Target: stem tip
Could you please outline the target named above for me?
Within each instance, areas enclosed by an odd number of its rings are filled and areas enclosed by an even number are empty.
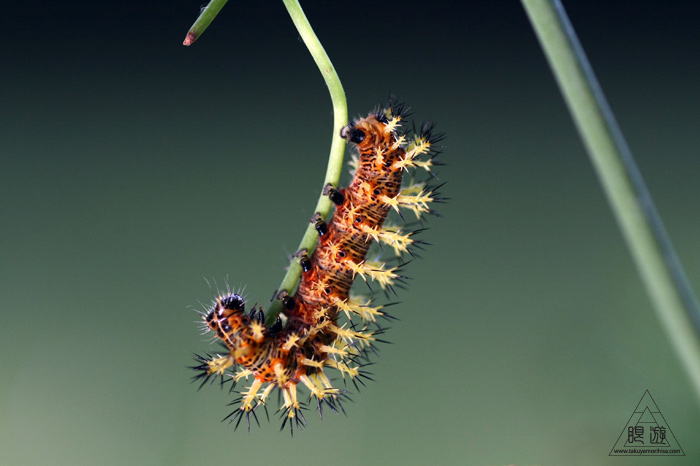
[[[195,42],[198,36],[193,32],[189,31],[187,35],[184,41],[183,40],[183,45],[188,46]]]

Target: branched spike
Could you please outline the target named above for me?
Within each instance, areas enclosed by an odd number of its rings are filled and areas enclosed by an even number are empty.
[[[337,308],[345,313],[350,320],[352,320],[352,315],[358,315],[362,320],[366,322],[368,321],[375,322],[377,316],[383,316],[386,314],[381,310],[384,306],[378,306],[374,307],[370,306],[370,302],[362,303],[349,297],[347,300],[341,300],[336,297],[334,302]]]
[[[351,260],[348,260],[344,263],[352,270],[354,274],[359,274],[363,280],[367,281],[367,277],[379,283],[380,287],[384,290],[391,287],[400,276],[394,272],[399,268],[396,267],[384,269],[384,264],[372,263],[365,261],[358,264]]]
[[[400,208],[412,211],[419,219],[423,213],[432,214],[436,213],[427,205],[438,200],[433,196],[433,192],[426,189],[422,189],[416,194],[405,194],[411,191],[412,188],[408,188],[393,198],[387,196],[383,196],[382,201],[387,205],[393,207],[398,213]]]

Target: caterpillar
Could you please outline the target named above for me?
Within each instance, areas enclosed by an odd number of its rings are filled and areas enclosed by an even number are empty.
[[[435,134],[433,124],[423,124],[416,130],[400,132],[408,113],[402,104],[390,103],[343,128],[339,135],[355,146],[356,152],[351,163],[353,175],[348,187],[340,189],[329,184],[322,191],[334,203],[335,211],[327,223],[319,213],[311,218],[319,238],[314,252],[300,251],[294,255],[304,273],[294,294],[284,290],[275,295],[283,304],[285,320],[278,316],[274,325],[266,326],[263,309],[256,304],[246,315],[244,297],[230,289],[218,296],[202,316],[205,331],[212,331],[225,348],[224,355],[195,355],[197,362],[194,380],[201,381],[200,387],[218,377],[222,383],[232,381],[232,390],[236,383],[251,376],[253,380],[231,404],[237,406],[225,419],[238,425],[245,416],[249,430],[252,418],[259,424],[256,411],[260,406],[267,407],[271,392],[276,389],[282,394],[279,409],[283,428],[288,425],[292,433],[295,426],[300,430],[307,425],[302,411],[305,406],[297,391],[298,384],[304,386],[316,402],[321,416],[324,405],[335,411],[340,410],[348,392],[335,386],[327,374],[331,369],[358,388],[372,378],[366,367],[383,330],[379,323],[380,318],[391,318],[382,305],[350,295],[350,290],[357,275],[369,284],[375,283],[388,294],[406,278],[400,274],[404,255],[411,255],[424,244],[414,237],[416,232],[384,225],[390,211],[411,212],[421,221],[423,214],[436,214],[429,204],[442,201],[436,190],[424,182],[412,182],[402,188],[405,175],[421,168],[431,174],[442,136]],[[368,260],[368,253],[373,243],[393,249],[398,265]]]

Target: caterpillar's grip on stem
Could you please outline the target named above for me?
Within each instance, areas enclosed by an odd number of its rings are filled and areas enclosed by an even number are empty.
[[[256,306],[246,315],[243,297],[229,290],[218,297],[203,315],[204,324],[226,348],[227,354],[216,356],[197,356],[197,379],[204,383],[216,377],[234,382],[252,375],[253,381],[234,403],[238,406],[229,417],[237,426],[245,416],[248,425],[257,408],[266,404],[269,393],[275,388],[281,390],[284,400],[280,408],[284,425],[302,427],[306,424],[297,395],[297,384],[304,385],[321,410],[323,403],[334,410],[341,408],[347,392],[334,386],[326,373],[331,368],[356,385],[371,377],[364,369],[381,329],[377,324],[378,317],[388,317],[382,306],[374,306],[370,300],[350,297],[350,290],[357,275],[368,283],[375,282],[384,290],[393,290],[393,285],[402,280],[397,266],[366,260],[373,243],[380,242],[391,246],[399,257],[421,244],[412,238],[413,232],[384,228],[385,221],[392,210],[410,210],[418,216],[434,212],[426,205],[440,200],[434,192],[423,184],[402,186],[404,175],[408,170],[421,169],[434,165],[433,159],[438,151],[434,144],[441,138],[432,134],[432,125],[423,125],[416,134],[398,132],[406,115],[402,105],[391,104],[343,128],[339,134],[355,145],[357,156],[353,178],[346,188],[337,188],[327,184],[324,193],[335,204],[335,211],[327,223],[319,215],[311,219],[320,235],[317,245],[311,256],[305,249],[296,254],[304,274],[295,292],[283,291],[277,294],[277,300],[282,303],[284,318],[267,327],[262,309]]]

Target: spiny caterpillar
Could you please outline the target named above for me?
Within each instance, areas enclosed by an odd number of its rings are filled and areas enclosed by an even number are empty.
[[[403,254],[414,255],[413,250],[424,244],[413,237],[416,232],[383,225],[391,210],[413,212],[420,221],[422,214],[434,214],[428,204],[443,200],[425,182],[411,183],[402,189],[403,175],[416,167],[431,172],[438,150],[435,145],[442,137],[433,133],[433,125],[425,124],[416,131],[398,132],[407,114],[402,105],[390,103],[387,107],[354,122],[342,129],[339,135],[355,145],[357,152],[353,159],[353,177],[348,187],[339,189],[327,184],[323,191],[335,205],[335,212],[327,224],[319,213],[311,219],[320,237],[312,255],[303,250],[294,255],[304,273],[294,295],[284,290],[275,295],[283,303],[285,322],[278,316],[275,325],[266,326],[262,308],[257,305],[246,315],[244,298],[230,290],[220,295],[202,315],[206,331],[212,331],[225,346],[227,353],[223,355],[196,356],[197,362],[195,380],[202,380],[201,386],[219,376],[221,382],[232,381],[232,391],[237,381],[252,375],[253,380],[232,404],[237,407],[226,419],[239,425],[245,416],[249,430],[251,416],[258,422],[256,411],[262,405],[266,410],[271,391],[278,389],[282,396],[281,406],[282,428],[288,423],[291,431],[307,426],[296,385],[304,385],[317,404],[321,415],[323,403],[333,410],[343,409],[341,401],[347,398],[347,392],[333,385],[326,371],[333,368],[344,381],[349,379],[356,387],[371,376],[365,369],[382,329],[377,318],[390,318],[383,306],[374,305],[371,299],[352,298],[349,293],[355,277],[359,275],[366,283],[376,282],[386,293],[405,278],[399,274]],[[394,266],[366,259],[370,246],[375,242],[393,249],[400,265]]]

